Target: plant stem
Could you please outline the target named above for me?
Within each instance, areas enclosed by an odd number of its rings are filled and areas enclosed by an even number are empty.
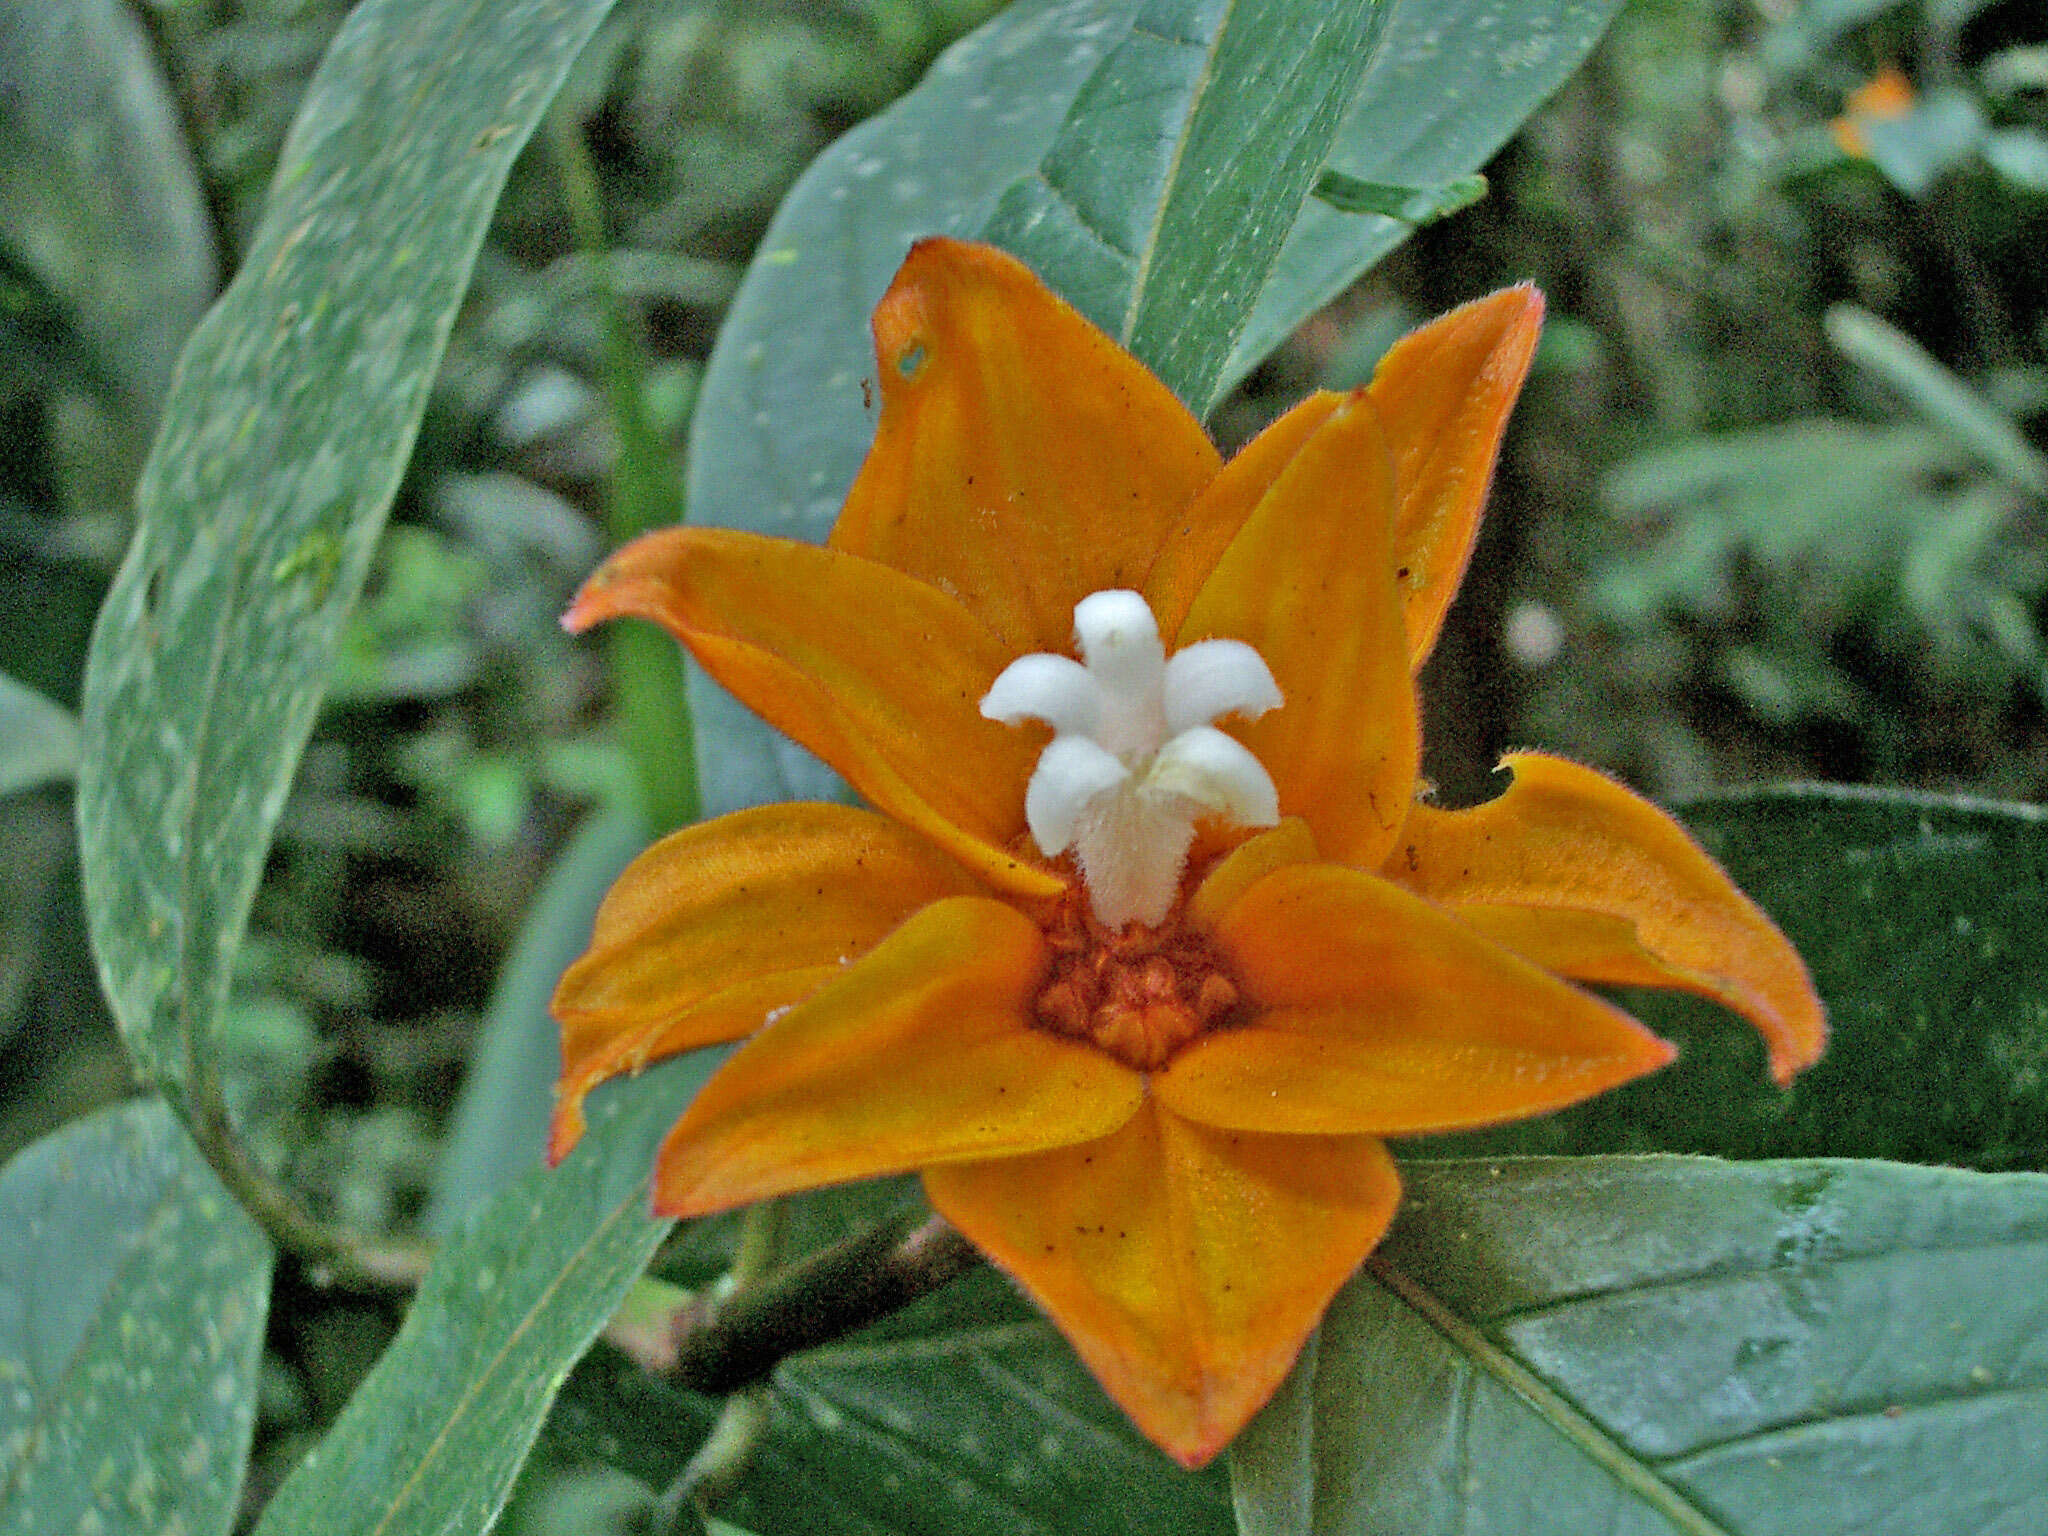
[[[691,1308],[677,1318],[674,1359],[666,1374],[681,1387],[720,1396],[762,1380],[787,1356],[831,1342],[883,1318],[960,1276],[980,1261],[977,1252],[941,1217],[933,1216],[920,1224],[907,1217],[889,1221],[734,1291],[719,1300]]]
[[[216,1072],[197,1062],[190,1076],[186,1123],[198,1148],[221,1182],[280,1249],[302,1261],[315,1285],[374,1293],[405,1292],[416,1288],[425,1274],[432,1251],[429,1244],[367,1237],[324,1222],[305,1209],[291,1191],[258,1161],[237,1134]]]
[[[608,243],[598,179],[580,128],[570,113],[558,110],[549,116],[550,141],[559,170],[563,195],[602,315],[605,391],[619,447],[607,485],[607,521],[614,540],[621,543],[647,531],[682,519],[685,499],[674,456],[647,409],[647,361],[634,323],[609,278],[605,260]],[[669,637],[644,624],[615,625],[610,637],[615,692],[623,737],[640,786],[642,806],[655,833],[664,833],[699,819],[701,800],[681,654]]]

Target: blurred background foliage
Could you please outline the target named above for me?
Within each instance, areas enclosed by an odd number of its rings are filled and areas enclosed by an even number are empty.
[[[1436,311],[1523,277],[1549,294],[1550,320],[1470,580],[1428,678],[1431,771],[1454,802],[1483,798],[1499,751],[1536,743],[1606,767],[1661,796],[1790,777],[1901,784],[2036,800],[2048,787],[2048,105],[2048,17],[2036,0],[1633,0],[1589,64],[1489,168],[1490,196],[1414,239],[1253,375],[1213,422],[1231,448],[1311,387],[1359,384],[1394,336]],[[259,1152],[327,1214],[368,1229],[421,1223],[480,1022],[551,870],[601,885],[607,856],[571,839],[587,812],[633,799],[633,770],[608,726],[604,649],[570,642],[553,623],[574,584],[676,471],[698,375],[740,273],[781,193],[820,147],[909,87],[942,48],[998,8],[991,0],[621,0],[512,180],[279,838],[242,968],[232,1042],[245,1122]],[[0,1157],[130,1086],[83,941],[62,754],[88,628],[127,533],[126,500],[179,339],[239,260],[301,90],[347,8],[331,0],[82,0],[61,20],[0,25],[0,161],[9,175],[0,264],[0,726],[48,744],[47,762],[0,786]],[[251,1508],[345,1398],[394,1325],[383,1303],[295,1305],[288,1287],[276,1307]],[[640,1495],[564,1454],[538,1459],[507,1530],[629,1529]],[[85,104],[61,90],[67,59],[90,56],[108,91]]]

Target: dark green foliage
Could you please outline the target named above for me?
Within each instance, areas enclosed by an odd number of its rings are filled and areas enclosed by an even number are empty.
[[[624,1531],[647,1501],[598,1465],[659,1485],[683,1468],[717,1414],[605,1346],[562,1380],[621,1297],[653,1316],[678,1293],[631,1284],[665,1230],[642,1210],[648,1149],[710,1062],[686,1061],[614,1096],[562,1171],[536,1173],[554,1051],[544,1000],[610,875],[646,836],[649,774],[610,712],[659,713],[667,682],[555,629],[566,594],[622,531],[682,515],[818,537],[865,445],[866,310],[915,233],[995,231],[1163,369],[1231,447],[1314,384],[1353,386],[1404,325],[1507,281],[1539,279],[1551,323],[1498,480],[1486,540],[1428,678],[1432,767],[1452,801],[1479,796],[1501,746],[1558,747],[1668,794],[1800,778],[2036,798],[2048,790],[2048,298],[2048,34],[2027,2],[1631,3],[1583,71],[1503,154],[1487,158],[1614,19],[1615,4],[1411,0],[1372,6],[1018,0],[918,84],[993,0],[603,0],[121,5],[95,0],[0,19],[0,149],[12,188],[0,231],[0,1147],[7,1244],[0,1252],[0,1526],[203,1531],[269,1531],[392,1530]],[[1695,799],[1689,824],[1799,942],[1832,1009],[1832,1054],[1788,1095],[1767,1084],[1754,1038],[1709,1007],[1665,996],[1624,999],[1686,1051],[1674,1070],[1550,1122],[1413,1148],[1410,1207],[1234,1470],[1187,1479],[1135,1435],[1028,1305],[987,1272],[772,1376],[759,1454],[715,1509],[749,1531],[1231,1530],[1282,1530],[2019,1531],[2040,1511],[2042,1168],[2048,1167],[2043,824],[2026,806],[1819,788]],[[136,1057],[176,1093],[209,1075],[255,1156],[321,1220],[450,1242],[411,1306],[334,1291],[321,1265],[287,1261],[263,1353],[271,1254],[159,1103],[89,1111],[133,1087],[91,976],[66,806],[88,629],[112,581],[85,718],[84,842],[100,955]],[[834,786],[708,694],[695,700],[707,806]],[[920,1205],[903,1181],[794,1203],[786,1254]],[[702,1287],[733,1260],[736,1219],[678,1233],[656,1273]],[[1911,109],[1832,130],[1853,91],[1892,64],[1915,86]],[[175,385],[169,367],[225,273],[239,275]],[[1588,1161],[1439,1161],[1470,1152],[1598,1154]],[[1779,1161],[1622,1160],[1652,1150]]]

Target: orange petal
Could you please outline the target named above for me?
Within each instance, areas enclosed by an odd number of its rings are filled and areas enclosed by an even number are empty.
[[[1848,93],[1845,102],[1846,109],[1850,114],[1881,120],[1896,120],[1911,114],[1916,104],[1916,92],[1910,81],[1896,65],[1886,64],[1874,76]]]
[[[1188,1467],[1200,1466],[1224,1447],[1277,1387],[1333,1294],[1379,1240],[1394,1213],[1400,1185],[1385,1147],[1372,1137],[1302,1138],[1210,1130],[1151,1105],[1104,1140],[1034,1156],[928,1170],[924,1180],[934,1206],[1027,1290],[1060,1328],[1105,1388],[1147,1436]]]
[[[1178,634],[1198,591],[1240,529],[1308,439],[1325,424],[1347,396],[1320,390],[1301,401],[1257,436],[1224,466],[1172,531],[1142,587],[1163,635]]]
[[[882,404],[875,442],[832,533],[832,546],[880,560],[958,597],[1007,643],[1011,654],[1068,649],[1075,603],[1096,590],[1138,587],[1171,529],[1219,468],[1218,456],[1192,415],[1155,376],[1047,289],[1022,263],[990,247],[934,238],[915,245],[873,317]]]
[[[562,1026],[563,1064],[550,1146],[554,1158],[564,1156],[583,1131],[582,1099],[599,1082],[666,1056],[750,1034],[771,1012],[809,994],[926,904],[976,889],[967,872],[923,839],[872,813],[837,805],[797,803],[752,809],[681,830],[655,843],[623,872],[598,911],[591,946],[563,975],[550,1007]]]
[[[1503,759],[1515,776],[1507,793],[1481,806],[1453,813],[1416,805],[1387,874],[1461,914],[1467,906],[1517,907],[1558,917],[1525,916],[1513,938],[1494,916],[1474,919],[1498,927],[1502,939],[1558,973],[1588,981],[1673,986],[1704,993],[1749,1019],[1765,1037],[1773,1075],[1781,1084],[1818,1058],[1825,1043],[1825,1016],[1805,966],[1783,935],[1670,816],[1600,773],[1554,757],[1524,752]],[[1609,932],[1589,927],[1583,913],[1627,919],[1642,959],[1622,959]]]
[[[979,700],[1012,656],[958,601],[885,565],[801,543],[727,530],[672,527],[637,539],[606,561],[583,587],[564,622],[576,631],[621,614],[651,619],[680,639],[712,675],[771,725],[805,745],[847,778],[876,808],[926,835],[993,884],[1018,894],[1053,895],[1064,887],[1061,878],[1006,851],[1024,833],[1023,793],[1045,733],[1008,727],[980,717]]]
[[[1395,591],[1391,547],[1394,478],[1375,410],[1361,395],[1344,400],[1280,473],[1200,590],[1178,635],[1178,647],[1215,635],[1246,641],[1259,651],[1271,668],[1286,703],[1256,721],[1220,721],[1261,759],[1275,782],[1282,812],[1304,817],[1325,857],[1376,868],[1392,844],[1412,794],[1419,744],[1416,703]]]
[[[1403,337],[1379,364],[1368,392],[1380,412],[1395,460],[1400,512],[1394,542],[1411,663],[1418,669],[1428,656],[1469,560],[1508,417],[1527,375],[1541,326],[1544,299],[1525,283],[1467,304]]]
[[[1151,1083],[1162,1105],[1205,1125],[1292,1133],[1402,1135],[1488,1124],[1555,1110],[1668,1063],[1673,1051],[1628,1016],[1481,937],[1426,902],[1370,874],[1326,864],[1286,867],[1254,886],[1227,911],[1214,934],[1254,1011],[1253,1022],[1205,1037],[1175,1058]]]
[[[1188,918],[1199,928],[1212,931],[1225,912],[1252,886],[1279,868],[1317,861],[1317,849],[1306,823],[1298,817],[1288,817],[1272,828],[1248,839],[1216,862],[1203,876],[1188,903]]]
[[[1551,972],[1568,975],[1578,981],[1614,985],[1702,989],[1704,978],[1659,961],[1639,944],[1633,922],[1611,914],[1574,909],[1457,902],[1448,906],[1460,922]]]
[[[1028,1022],[1032,998],[1045,972],[1046,948],[1038,926],[1013,908],[986,899],[952,898],[927,907],[839,977],[750,1039],[703,1088],[661,1147],[655,1171],[655,1209],[671,1217],[700,1215],[791,1191],[973,1158],[1037,1151],[1102,1137],[1128,1120],[1143,1099],[1142,1079],[1094,1048],[1056,1037]]]

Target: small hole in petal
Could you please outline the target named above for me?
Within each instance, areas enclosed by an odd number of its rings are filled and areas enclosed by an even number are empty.
[[[899,354],[896,363],[899,374],[906,379],[914,379],[922,370],[928,358],[927,350],[921,342],[913,342]]]

